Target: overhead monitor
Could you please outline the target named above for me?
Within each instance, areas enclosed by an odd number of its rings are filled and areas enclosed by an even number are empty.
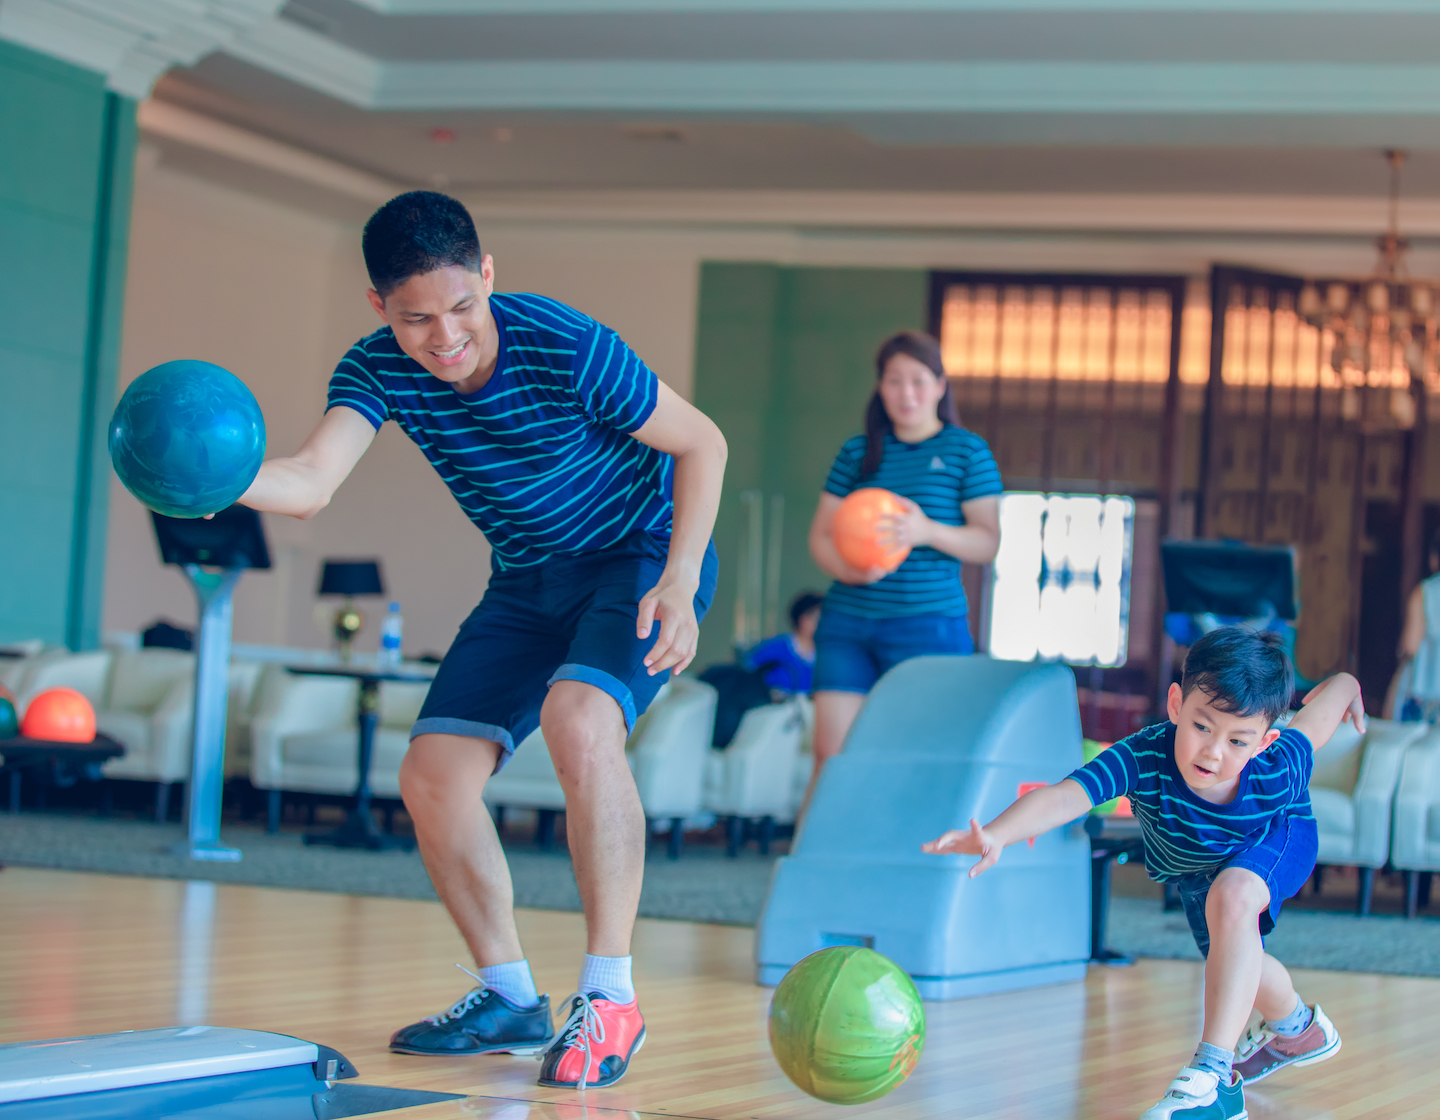
[[[211,567],[269,569],[271,562],[259,514],[254,509],[237,504],[216,513],[211,519],[175,518],[152,512],[152,519],[163,563],[176,565],[195,564]]]
[[[1179,541],[1167,540],[1160,545],[1168,611],[1189,614],[1209,613],[1240,618],[1277,617],[1284,620],[1294,620],[1298,613],[1298,582],[1295,550],[1289,546],[1258,546],[1235,542],[1202,540]]]

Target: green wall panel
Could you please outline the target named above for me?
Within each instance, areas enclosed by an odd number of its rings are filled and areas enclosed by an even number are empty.
[[[0,400],[0,524],[5,527],[6,548],[0,554],[0,642],[36,638],[86,649],[99,643],[108,475],[103,432],[115,397],[135,133],[135,102],[106,91],[103,76],[0,42],[0,261]]]
[[[781,605],[805,586],[823,590],[828,584],[807,553],[808,526],[827,472],[842,441],[862,430],[863,409],[874,384],[873,356],[880,343],[896,330],[925,328],[929,274],[922,270],[843,268],[793,268],[767,264],[708,263],[702,267],[695,370],[695,401],[725,433],[731,453],[715,536],[722,568],[716,600],[702,630],[697,664],[704,665],[731,658],[737,582],[741,508],[738,495],[751,488],[785,497],[780,591]]]

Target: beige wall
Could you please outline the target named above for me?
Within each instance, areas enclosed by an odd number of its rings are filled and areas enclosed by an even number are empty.
[[[690,395],[700,263],[706,260],[757,260],[791,264],[1176,272],[1200,276],[1217,260],[1317,274],[1357,274],[1369,269],[1374,251],[1362,237],[1301,240],[1258,236],[1144,236],[888,231],[799,231],[696,220],[659,222],[508,217],[471,198],[484,246],[496,259],[499,289],[536,291],[561,299],[613,326],[673,388]],[[270,454],[293,451],[322,412],[327,376],[346,347],[373,328],[355,225],[327,220],[142,161],[136,182],[121,384],[161,361],[187,356],[209,359],[239,374],[255,392],[267,416]],[[405,608],[407,652],[443,651],[487,582],[488,548],[416,449],[390,424],[329,507],[310,522],[266,517],[276,568],[246,575],[236,596],[236,641],[322,647],[328,639],[313,591],[321,559],[327,556],[380,556],[391,593]],[[179,572],[159,565],[147,516],[117,482],[113,483],[104,626],[109,631],[139,629],[161,615],[188,624],[195,605]],[[1411,263],[1427,274],[1440,264],[1429,251]],[[377,629],[372,622],[359,645],[373,649]]]

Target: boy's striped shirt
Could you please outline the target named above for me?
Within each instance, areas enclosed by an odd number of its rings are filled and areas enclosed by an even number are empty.
[[[1202,799],[1186,785],[1174,761],[1175,725],[1167,721],[1142,730],[1115,744],[1069,775],[1082,786],[1094,806],[1120,796],[1128,796],[1144,837],[1146,864],[1152,878],[1162,881],[1213,868],[1261,841],[1277,819],[1314,820],[1308,788],[1313,766],[1313,748],[1303,733],[1288,728],[1267,748],[1251,759],[1241,772],[1235,798],[1227,804],[1213,804]]]
[[[475,394],[462,395],[403,353],[388,325],[361,340],[345,355],[330,380],[327,407],[346,406],[363,414],[377,428],[392,418],[418,446],[493,548],[492,565],[501,570],[535,566],[551,556],[591,552],[613,546],[632,531],[643,530],[669,541],[673,458],[630,437],[653,414],[658,398],[658,378],[611,329],[557,301],[535,295],[494,294],[488,302],[501,338],[496,368],[488,382]]]

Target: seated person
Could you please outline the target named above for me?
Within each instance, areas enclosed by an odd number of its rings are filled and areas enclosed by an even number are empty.
[[[743,658],[743,666],[748,670],[762,673],[766,684],[772,691],[787,694],[809,694],[812,690],[815,647],[814,636],[821,612],[824,597],[812,591],[802,591],[792,601],[788,609],[792,627],[791,632],[765,639],[752,648]]]

